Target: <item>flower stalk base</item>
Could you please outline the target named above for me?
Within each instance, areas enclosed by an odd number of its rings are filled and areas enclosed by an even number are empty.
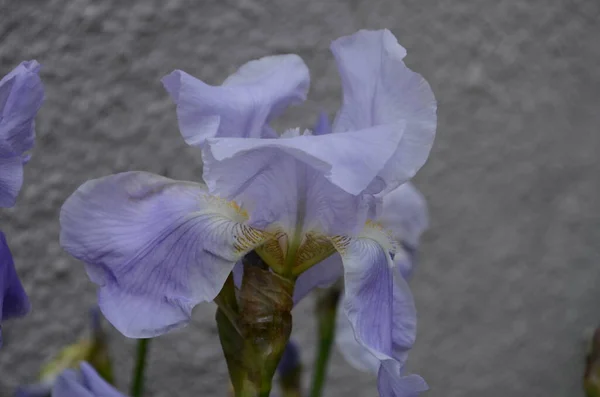
[[[231,276],[215,301],[220,306],[216,315],[220,338],[236,397],[265,397],[270,395],[273,377],[290,336],[292,325],[291,311],[293,304],[292,296],[294,283],[268,270],[265,264],[254,252],[244,257],[244,275],[241,288],[237,294]]]

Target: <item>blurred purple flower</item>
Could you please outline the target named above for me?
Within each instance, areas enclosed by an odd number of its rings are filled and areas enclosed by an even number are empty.
[[[0,207],[12,207],[20,190],[23,179],[23,165],[28,159],[25,153],[33,147],[35,135],[34,128],[34,119],[43,102],[44,96],[44,90],[38,74],[41,65],[35,61],[25,61],[20,64],[0,81]]]
[[[187,323],[194,304],[214,299],[238,260],[253,249],[274,271],[297,276],[333,255],[340,255],[344,270],[346,297],[344,308],[359,343],[381,362],[379,387],[384,396],[402,396],[404,384],[425,388],[422,378],[400,378],[401,363],[394,358],[394,309],[408,293],[402,277],[395,277],[392,256],[398,249],[392,233],[379,220],[385,195],[410,179],[425,162],[433,142],[436,125],[436,103],[431,89],[422,77],[408,69],[402,61],[406,53],[389,31],[362,31],[335,41],[331,46],[340,71],[344,93],[343,104],[332,126],[322,117],[314,133],[292,128],[278,137],[268,123],[290,105],[305,99],[309,82],[308,69],[297,55],[269,56],[246,64],[219,86],[210,86],[178,70],[162,80],[176,103],[180,129],[187,143],[202,148],[206,186],[189,182],[179,182],[147,173],[129,172],[86,182],[66,201],[61,212],[61,243],[68,252],[85,262],[90,279],[100,286],[99,304],[108,320],[128,337],[152,337]]]
[[[0,81],[0,207],[12,207],[20,190],[23,179],[23,165],[27,159],[24,153],[33,147],[34,141],[34,119],[43,101],[44,91],[38,73],[40,66],[36,61],[27,61],[20,64]],[[6,319],[25,315],[30,310],[30,303],[16,273],[12,256],[7,244],[4,234],[0,231],[0,323]],[[2,338],[0,333],[0,346],[2,343]]]

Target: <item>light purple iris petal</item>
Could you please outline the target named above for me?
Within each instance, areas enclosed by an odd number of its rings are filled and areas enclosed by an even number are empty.
[[[207,194],[204,186],[189,182],[180,182],[144,172],[127,172],[90,181],[81,186],[64,204],[60,216],[62,246],[71,254],[87,264],[86,269],[92,281],[99,285],[99,305],[107,319],[126,336],[138,338],[156,336],[187,323],[193,307],[200,302],[213,300],[220,290],[234,265],[245,253],[240,250],[237,239],[246,240],[240,234],[248,232],[221,211],[233,211],[232,207],[221,208]]]
[[[337,62],[343,89],[343,104],[336,117],[333,128],[334,132],[352,131],[380,125],[395,124],[399,122],[405,122],[405,129],[398,129],[396,133],[402,137],[395,149],[395,153],[386,166],[379,174],[385,183],[387,192],[410,179],[426,161],[433,143],[436,127],[436,101],[429,85],[423,78],[406,67],[403,61],[406,51],[399,44],[391,32],[387,30],[371,31],[362,30],[352,35],[340,38],[332,43],[331,48]]]
[[[338,253],[334,253],[334,254],[317,264],[307,270],[298,277],[295,284],[293,298],[295,305],[299,302],[312,291],[316,288],[325,288],[330,286],[343,276],[343,267],[341,258]]]
[[[363,262],[356,262],[356,269],[352,258],[346,257],[346,293],[342,304],[345,310],[345,315],[338,319],[338,346],[348,361],[360,369],[378,369],[373,366],[375,356],[370,351],[380,345],[379,351],[403,364],[406,360],[408,352],[414,343],[416,334],[416,309],[410,288],[406,282],[387,260],[384,250],[372,240],[358,240],[355,245],[362,245],[363,254],[356,259],[361,258]],[[371,332],[368,325],[371,315],[376,312],[382,316],[377,321],[381,327],[380,331]],[[361,248],[355,247],[357,255]],[[366,332],[366,337],[361,336],[361,332]],[[376,342],[367,342],[373,337]],[[355,332],[360,341],[355,338]]]
[[[80,366],[80,371],[76,371],[71,369],[65,370],[57,379],[52,390],[52,397],[126,397],[118,391],[99,376],[93,368],[88,364],[84,362]]]
[[[394,295],[392,307],[391,339],[392,343],[391,357],[402,366],[405,362],[408,356],[408,352],[414,344],[416,333],[416,312],[413,298],[408,286],[404,280],[395,278]],[[336,342],[339,349],[347,361],[356,368],[363,371],[367,371],[377,374],[381,361],[366,348],[357,341],[352,325],[344,312],[340,310],[338,314],[336,332]],[[342,301],[342,307],[346,303]]]
[[[352,240],[342,253],[345,281],[345,294],[343,302],[344,312],[350,324],[338,321],[341,327],[352,327],[354,339],[347,328],[340,329],[341,337],[337,344],[349,362],[359,368],[373,371],[380,370],[380,383],[387,387],[395,382],[400,382],[402,367],[407,357],[407,353],[414,343],[416,332],[416,312],[411,292],[406,282],[394,269],[389,253],[374,240],[364,238]],[[390,379],[388,375],[381,377],[381,366],[388,361],[394,363],[398,370],[395,378]],[[356,343],[364,348],[359,348]]]
[[[27,61],[20,64],[0,81],[0,207],[13,207],[15,201],[22,184],[23,174],[22,165],[28,159],[24,152],[33,147],[35,134],[34,129],[34,119],[43,102],[44,90],[38,74],[40,66],[36,61]]]
[[[11,318],[23,316],[29,312],[30,308],[30,303],[16,272],[14,265],[12,256],[6,241],[4,234],[0,231],[0,321]],[[1,328],[0,329],[0,347],[2,343]]]
[[[403,365],[406,360],[409,351],[414,344],[416,336],[416,320],[417,322],[416,308],[413,297],[408,284],[398,272],[394,272],[393,306],[392,345],[392,357]]]
[[[298,214],[303,213],[304,218],[299,226],[305,230],[318,228],[322,232],[353,229],[366,219],[367,207],[362,198],[349,194],[325,179],[322,172],[300,161],[277,148],[257,145],[257,149],[241,152],[233,157],[220,161],[215,160],[210,151],[204,155],[205,167],[205,178],[214,194],[240,202],[250,214],[249,224],[260,229],[270,226],[277,225],[288,233],[294,233],[298,220]]]
[[[416,397],[422,392],[428,390],[428,387],[426,383],[420,376],[413,374],[405,376],[402,375],[402,369],[398,362],[393,360],[384,360],[379,368],[378,377],[378,390],[381,397]]]
[[[221,86],[208,85],[184,72],[177,70],[164,77],[162,82],[176,104],[180,130],[187,143],[193,146],[202,146],[206,139],[214,137],[250,137],[259,138],[263,136],[274,137],[272,131],[267,125],[269,121],[283,112],[288,106],[305,101],[309,86],[309,71],[301,58],[293,54],[266,57],[246,63],[235,73],[227,78]]]
[[[380,360],[356,340],[353,327],[343,309],[345,300],[341,300],[336,319],[335,341],[338,349],[342,354],[345,359],[350,365],[358,370],[365,372],[370,372],[376,375],[381,364]]]
[[[386,156],[392,155],[394,134],[384,128],[373,130],[371,136],[359,132],[353,133],[317,136],[299,136],[282,139],[251,139],[225,138],[209,140],[204,150],[204,177],[211,193],[241,202],[251,215],[250,224],[259,228],[278,223],[286,232],[295,230],[299,214],[303,214],[303,225],[298,225],[306,231],[315,229],[325,234],[354,233],[364,225],[373,197],[362,193],[372,188],[372,179],[386,162]]]
[[[385,228],[391,231],[396,241],[405,243],[416,250],[421,234],[428,228],[428,214],[425,200],[420,192],[408,181],[387,194],[383,196],[383,204],[381,214],[378,221]]]
[[[367,239],[356,239],[351,241],[342,256],[344,266],[345,288],[344,310],[351,323],[358,341],[367,348],[372,351],[387,357],[392,355],[393,300],[394,282],[389,255],[380,245],[373,240]]]
[[[252,168],[245,170],[235,170],[242,173],[236,178],[248,184],[255,171],[268,166],[273,156],[284,154],[308,165],[322,173],[332,183],[350,194],[357,195],[365,191],[390,159],[401,137],[396,132],[403,129],[401,125],[374,127],[342,134],[330,134],[318,136],[305,135],[284,139],[250,139],[226,138],[210,140],[205,150],[205,166],[210,168],[205,170],[204,176],[211,192],[217,191],[224,180],[232,174],[223,175],[224,170],[231,171],[230,167],[240,165],[239,155],[253,156]],[[269,149],[258,154],[257,150]],[[235,187],[227,186],[230,191]]]

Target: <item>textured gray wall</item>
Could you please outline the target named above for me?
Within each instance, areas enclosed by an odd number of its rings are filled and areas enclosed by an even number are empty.
[[[474,1],[376,0],[368,1],[328,0],[279,1],[103,0],[0,0],[0,75],[24,59],[35,58],[43,64],[42,76],[47,88],[47,99],[38,119],[38,139],[17,208],[2,212],[1,224],[14,251],[17,265],[33,304],[33,311],[26,319],[5,324],[5,347],[0,353],[0,395],[5,396],[21,381],[31,380],[40,363],[85,329],[87,309],[96,299],[81,265],[60,250],[58,243],[58,211],[65,198],[86,179],[126,170],[147,170],[182,179],[200,179],[200,154],[186,147],[178,132],[174,108],[158,80],[176,67],[216,84],[243,62],[266,54],[294,52],[302,56],[311,69],[313,80],[309,103],[289,113],[287,125],[311,125],[319,108],[333,113],[340,102],[340,85],[328,47],[330,40],[363,28],[390,28],[408,50],[408,65],[428,78],[439,101],[438,135],[429,162],[415,180],[431,205],[431,229],[424,238],[422,261],[412,284],[419,311],[419,336],[410,359],[410,368],[425,377],[432,389],[429,395],[450,397],[511,396],[579,396],[585,331],[600,321],[600,133],[600,3],[596,0],[482,0]],[[151,396],[224,395],[228,380],[213,320],[214,306],[207,304],[196,308],[192,326],[154,340],[148,383]],[[326,396],[376,395],[373,377],[354,371],[336,354]],[[315,340],[311,302],[306,302],[294,313],[297,338],[309,348]],[[112,333],[120,386],[125,390],[134,344]],[[310,348],[303,354],[307,364],[313,359]]]

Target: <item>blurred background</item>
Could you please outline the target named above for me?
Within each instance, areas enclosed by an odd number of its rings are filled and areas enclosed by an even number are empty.
[[[280,125],[309,127],[321,108],[333,115],[340,103],[340,84],[328,44],[334,39],[362,28],[389,28],[408,51],[407,64],[430,82],[439,103],[437,137],[429,161],[414,180],[429,202],[431,227],[424,237],[419,267],[411,284],[419,313],[418,339],[409,359],[409,369],[424,376],[432,390],[426,395],[447,397],[580,396],[587,337],[600,320],[600,2],[596,0],[494,0],[460,1],[407,0],[280,0],[126,0],[0,0],[0,76],[25,59],[37,59],[43,66],[41,75],[46,87],[46,101],[37,120],[38,137],[17,207],[1,211],[1,224],[14,253],[16,265],[34,306],[28,318],[4,323],[5,346],[0,354],[0,396],[9,396],[17,384],[33,380],[41,364],[87,328],[89,307],[95,303],[94,288],[81,265],[60,249],[58,215],[61,204],[84,180],[126,170],[146,170],[179,179],[201,179],[201,154],[187,147],[179,134],[174,106],[158,80],[176,67],[215,85],[246,61],[269,54],[298,53],[310,66],[312,82],[308,103],[290,111]],[[219,346],[212,303],[196,308],[192,325],[153,341],[148,378],[148,396],[224,396],[228,386],[226,366]],[[375,396],[375,378],[355,371],[335,353],[325,396]],[[295,310],[295,338],[304,346],[303,359],[309,369],[316,335],[310,299]],[[135,344],[110,330],[119,386],[126,391]]]

